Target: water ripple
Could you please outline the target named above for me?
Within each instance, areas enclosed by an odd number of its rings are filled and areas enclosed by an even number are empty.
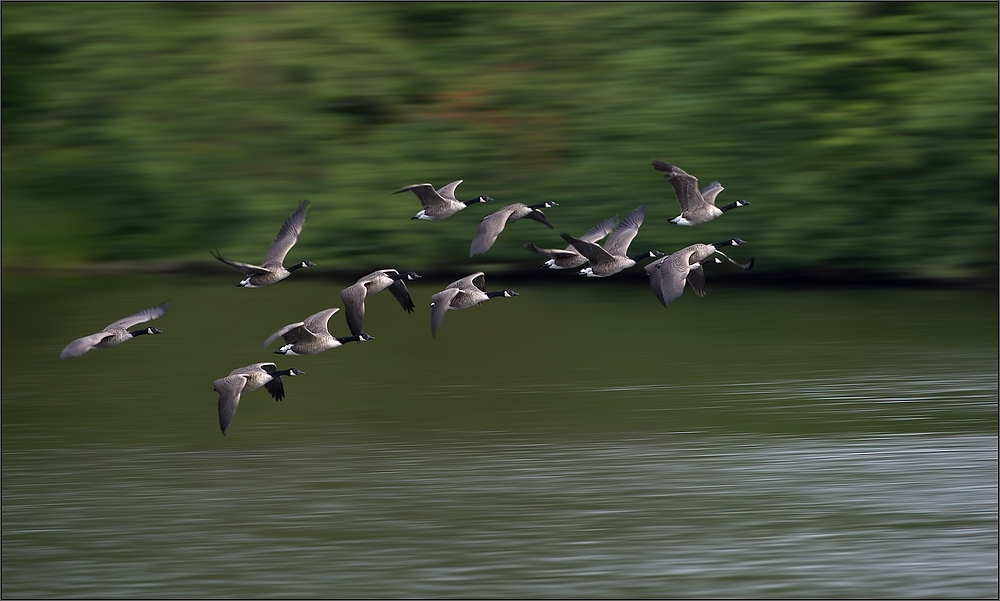
[[[4,593],[28,596],[278,596],[475,597],[765,596],[982,597],[995,593],[997,582],[997,437],[977,435],[938,437],[915,435],[833,439],[640,435],[609,440],[537,440],[502,432],[419,444],[356,435],[347,430],[331,433],[330,443],[243,451],[122,453],[109,447],[4,457]],[[55,462],[66,466],[57,472],[36,469]]]

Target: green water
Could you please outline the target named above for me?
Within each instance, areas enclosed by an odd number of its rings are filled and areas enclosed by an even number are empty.
[[[997,594],[997,293],[943,290],[780,290],[709,282],[708,297],[685,296],[664,309],[637,273],[603,281],[556,277],[547,285],[493,278],[486,274],[489,289],[514,288],[521,296],[448,313],[435,341],[430,334],[428,299],[448,282],[421,281],[410,287],[418,311],[407,315],[386,292],[369,299],[365,330],[377,339],[308,357],[281,357],[258,347],[273,330],[339,303],[344,281],[300,277],[263,290],[236,289],[225,277],[147,276],[3,276],[3,592],[5,596],[302,596],[463,597],[770,596],[979,597]],[[220,434],[212,381],[239,366],[269,360],[307,373],[285,381],[286,401],[276,404],[262,389],[244,396],[227,437]],[[168,298],[172,308],[155,325],[165,332],[65,361],[57,356],[67,342]],[[330,320],[333,335],[348,334],[341,313]]]

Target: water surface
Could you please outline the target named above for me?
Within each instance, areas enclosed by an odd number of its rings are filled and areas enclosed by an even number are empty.
[[[996,597],[997,585],[997,293],[889,290],[769,291],[711,284],[707,298],[686,295],[664,310],[640,280],[559,282],[551,286],[487,280],[491,288],[514,287],[522,296],[447,315],[437,340],[431,339],[427,301],[445,282],[411,285],[418,312],[406,315],[386,293],[369,300],[366,330],[377,338],[310,357],[282,357],[257,348],[272,330],[339,302],[340,282],[308,278],[257,291],[235,289],[228,281],[177,276],[3,277],[3,595],[24,597],[245,596],[434,597]],[[212,380],[239,366],[269,359],[307,372],[286,382],[286,401],[276,404],[261,390],[245,396],[227,437],[219,433]],[[66,361],[57,357],[66,342],[169,297],[172,305],[156,325],[166,333]],[[335,336],[347,334],[341,314],[330,319]]]

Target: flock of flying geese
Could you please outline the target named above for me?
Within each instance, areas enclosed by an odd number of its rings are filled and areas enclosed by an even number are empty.
[[[602,221],[578,238],[559,232],[568,245],[565,249],[540,248],[528,241],[524,248],[549,258],[542,266],[552,269],[574,269],[590,263],[577,273],[590,277],[608,277],[629,268],[648,257],[657,259],[644,267],[654,295],[665,306],[680,297],[687,283],[698,296],[705,296],[704,264],[724,262],[715,254],[744,269],[752,268],[754,260],[739,264],[718,249],[747,243],[738,237],[711,244],[694,244],[668,255],[654,249],[631,257],[627,251],[645,217],[645,207],[640,206],[619,222],[616,215]],[[364,276],[340,292],[350,336],[336,337],[329,333],[328,321],[340,308],[330,308],[279,329],[264,340],[260,348],[266,348],[280,337],[284,343],[275,353],[285,355],[314,355],[350,342],[373,340],[363,329],[366,297],[388,289],[405,311],[413,313],[415,306],[405,284],[420,277],[417,273],[383,269]],[[212,252],[215,258],[247,276],[235,286],[261,289],[288,278],[297,269],[316,266],[311,261],[302,261],[286,268],[283,264],[288,251],[296,244],[305,222],[310,201],[304,200],[282,226],[260,265],[238,262]],[[297,376],[305,373],[295,367],[279,370],[274,362],[260,362],[233,370],[229,375],[212,382],[218,395],[219,428],[225,436],[243,395],[262,387],[278,402],[284,398],[282,376]],[[697,178],[675,166],[654,159],[652,165],[674,189],[682,212],[669,223],[691,227],[714,219],[729,210],[750,204],[742,199],[718,208],[714,202],[724,187],[716,181],[699,190]],[[113,322],[100,331],[70,342],[60,354],[61,358],[77,357],[93,349],[117,346],[137,336],[162,334],[156,327],[128,328],[163,317],[169,308],[169,301]],[[431,334],[435,338],[447,311],[471,308],[493,298],[519,296],[514,290],[486,291],[484,272],[477,272],[451,283],[431,298]],[[470,257],[486,252],[508,224],[526,217],[554,229],[541,209],[557,206],[553,201],[530,205],[514,202],[481,219],[470,248]],[[392,193],[412,191],[423,207],[412,219],[438,221],[448,218],[474,204],[493,200],[485,195],[462,202],[455,197],[456,188],[464,180],[457,180],[437,190],[429,183],[408,185]]]

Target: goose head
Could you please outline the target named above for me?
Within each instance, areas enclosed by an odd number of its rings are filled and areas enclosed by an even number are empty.
[[[488,298],[502,297],[509,298],[518,296],[520,294],[510,289],[506,289],[501,291],[495,291],[487,292],[486,294]]]
[[[739,238],[734,238],[732,239],[726,240],[719,242],[713,244],[712,246],[718,247],[727,246],[737,246],[747,244],[746,241]]]
[[[421,277],[420,275],[415,272],[411,271],[405,273],[400,276],[400,280],[401,279],[408,281],[413,281]]]
[[[157,328],[153,327],[148,327],[128,332],[134,337],[140,335],[149,335],[162,334],[162,331]]]
[[[646,251],[646,252],[631,258],[637,262],[644,259],[651,258],[657,258],[665,256],[663,252],[654,249]]]

